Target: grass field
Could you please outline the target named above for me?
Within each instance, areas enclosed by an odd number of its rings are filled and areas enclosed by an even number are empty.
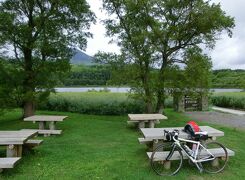
[[[43,111],[39,111],[38,114],[48,114],[69,115],[68,119],[58,124],[58,128],[64,130],[62,135],[49,137],[41,137],[45,142],[30,153],[25,153],[20,163],[13,169],[7,170],[0,174],[0,179],[32,180],[41,179],[95,179],[123,179],[127,180],[142,179],[165,179],[167,178],[157,176],[151,169],[146,154],[146,147],[138,143],[137,138],[142,135],[136,129],[126,126],[127,116],[105,116],[85,115],[73,113],[63,113]],[[218,179],[222,180],[227,179],[232,179],[236,180],[245,178],[245,144],[241,142],[245,135],[245,131],[215,125],[211,125],[225,132],[225,136],[217,140],[236,152],[236,156],[231,158],[224,172],[217,175],[204,174],[200,174],[195,167],[191,167],[187,162],[178,174],[170,179]],[[21,112],[17,110],[8,113],[0,117],[0,130],[12,130],[26,128],[33,128],[38,125],[28,122],[24,122],[20,120]],[[169,119],[160,123],[157,127],[165,127],[184,126],[189,119],[182,114],[176,113],[169,109],[165,112]],[[0,157],[5,157],[5,150],[1,146],[0,153]],[[204,125],[202,122],[200,125]]]
[[[213,96],[228,96],[241,97],[245,97],[245,92],[216,92],[218,93],[213,93]]]

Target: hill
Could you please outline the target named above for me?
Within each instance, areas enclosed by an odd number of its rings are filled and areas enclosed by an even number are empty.
[[[234,70],[226,69],[223,69],[219,70],[215,70],[213,71],[213,75],[212,82],[213,88],[245,88],[245,70],[239,70],[241,69]]]
[[[94,64],[93,61],[93,57],[90,56],[78,49],[75,49],[73,50],[74,52],[73,58],[72,56],[70,63],[71,61],[71,64],[77,64],[75,65],[81,64],[89,66]]]

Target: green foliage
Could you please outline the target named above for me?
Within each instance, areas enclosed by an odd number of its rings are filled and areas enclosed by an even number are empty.
[[[243,92],[239,92],[241,93],[214,93],[214,94],[211,98],[213,105],[219,106],[222,107],[237,109],[245,110],[245,93]]]
[[[144,103],[140,101],[137,101],[127,98],[126,94],[115,93],[99,92],[89,92],[85,93],[58,93],[57,95],[53,95],[49,97],[48,101],[39,105],[39,108],[45,110],[60,111],[75,112],[85,114],[111,115],[116,115],[132,113],[142,113],[144,108]]]
[[[220,4],[213,4],[209,1],[201,0],[187,0],[183,1],[173,0],[144,0],[140,1],[114,0],[104,0],[104,7],[110,15],[116,15],[117,19],[108,18],[105,22],[107,29],[107,35],[111,37],[117,37],[122,51],[123,62],[131,67],[130,69],[125,65],[129,70],[119,74],[125,77],[131,77],[131,81],[129,84],[134,92],[146,102],[148,111],[158,111],[162,109],[166,95],[165,84],[172,80],[168,78],[167,72],[178,63],[186,64],[191,67],[188,71],[190,72],[196,69],[195,73],[202,78],[198,79],[198,84],[194,85],[207,88],[208,83],[205,77],[208,79],[210,66],[209,58],[204,55],[199,50],[199,55],[191,53],[192,58],[188,57],[189,63],[183,58],[188,51],[204,44],[211,49],[214,45],[218,34],[223,31],[227,31],[230,37],[232,34],[231,30],[234,26],[234,19],[229,16],[221,9]],[[159,71],[151,72],[153,67],[158,67]],[[157,103],[156,109],[152,109],[155,99]],[[205,63],[203,59],[207,59]],[[200,60],[202,62],[195,62]],[[197,70],[199,68],[202,70]]]
[[[236,70],[224,69],[220,69],[222,70],[217,70],[213,71],[213,75],[212,80],[213,88],[238,88],[245,89],[245,70]]]
[[[67,86],[78,86],[97,85],[106,85],[107,83],[111,78],[111,74],[110,69],[106,66],[89,66],[77,65],[73,65],[69,77],[64,81],[64,85]]]
[[[85,0],[74,0],[58,1],[48,0],[44,1],[34,0],[24,0],[20,1],[10,0],[4,0],[0,2],[0,22],[5,22],[0,24],[0,47],[6,59],[10,61],[9,65],[16,67],[22,71],[21,77],[22,77],[20,85],[22,90],[24,111],[26,111],[25,116],[33,114],[34,106],[34,102],[44,98],[52,91],[54,86],[57,84],[64,78],[70,67],[69,60],[72,54],[70,47],[74,47],[78,46],[83,50],[86,46],[86,38],[92,35],[88,32],[85,31],[89,28],[91,22],[94,21],[94,16]],[[8,81],[10,85],[13,81]],[[13,55],[10,57],[6,57],[9,55]],[[10,76],[13,76],[10,72]]]

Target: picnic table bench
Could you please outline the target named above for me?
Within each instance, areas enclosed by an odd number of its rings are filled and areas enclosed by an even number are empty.
[[[0,131],[0,144],[1,146],[5,146],[7,147],[6,152],[6,156],[9,157],[21,157],[22,155],[22,153],[23,145],[27,144],[30,142],[31,138],[35,137],[38,133],[37,131],[33,130],[31,131]],[[40,139],[39,141],[41,141]]]
[[[149,124],[149,128],[154,128],[155,124],[160,122],[158,121],[162,120],[167,119],[167,117],[161,114],[128,114],[129,119],[128,124],[133,123],[139,124],[138,125],[139,128],[143,128],[145,127],[145,123],[148,123]]]
[[[44,134],[46,136],[53,135],[57,135],[62,133],[62,130],[56,130],[56,124],[57,122],[61,122],[66,118],[69,116],[63,116],[39,115],[35,115],[27,118],[24,118],[24,121],[38,122],[39,124],[39,129],[36,129],[37,132],[38,130],[38,134]],[[46,123],[49,123],[49,128],[46,128]],[[25,131],[30,130],[28,129],[22,129]]]
[[[3,170],[4,169],[14,168],[14,167],[16,164],[21,158],[17,157],[13,158],[0,158],[0,174]]]

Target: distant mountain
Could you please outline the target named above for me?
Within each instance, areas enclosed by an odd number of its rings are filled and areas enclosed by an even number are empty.
[[[92,65],[96,63],[93,63],[93,57],[90,56],[78,49],[73,49],[74,53],[74,54],[70,61],[71,64],[80,64],[89,65],[87,66]]]

